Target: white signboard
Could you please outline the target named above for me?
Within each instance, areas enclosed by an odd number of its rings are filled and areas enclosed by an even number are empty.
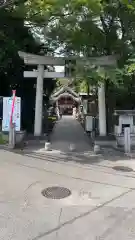
[[[86,122],[85,129],[87,132],[91,132],[93,128],[93,117],[91,116],[86,116]]]
[[[12,97],[4,97],[3,100],[3,114],[2,127],[2,131],[9,131],[10,121],[11,112],[12,106]],[[20,131],[21,125],[20,127],[21,121],[21,99],[20,97],[16,97],[15,100],[14,110],[13,117],[13,123],[15,123],[15,129],[16,131]]]

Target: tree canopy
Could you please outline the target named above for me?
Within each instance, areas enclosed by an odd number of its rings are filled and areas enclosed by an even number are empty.
[[[39,55],[42,49],[42,52],[46,50],[43,43],[41,43],[34,37],[30,28],[25,22],[26,12],[24,6],[24,1],[21,0],[14,2],[3,7],[0,6],[0,96],[11,96],[12,92],[12,89],[16,89],[17,93],[17,96],[20,96],[22,100],[22,126],[26,129],[32,126],[34,119],[35,97],[35,89],[36,79],[28,79],[23,77],[23,71],[29,69],[35,68],[35,66],[30,66],[32,67],[25,66],[23,62],[20,58],[18,54],[18,50],[34,53]],[[44,92],[50,95],[55,86],[55,81],[51,81],[51,79],[45,81],[44,88]]]
[[[116,54],[118,57],[118,68],[123,69],[125,64],[127,64],[127,60],[134,51],[135,41],[135,5],[134,1],[122,0],[112,0],[108,1],[104,0],[72,0],[67,2],[66,0],[52,0],[46,1],[33,0],[26,2],[26,7],[27,11],[26,17],[30,20],[33,25],[40,26],[40,37],[42,33],[43,40],[55,51],[67,55],[73,55],[73,54],[87,57]],[[117,83],[120,81],[120,72],[109,70],[107,70],[107,76],[110,72],[110,79]],[[100,70],[97,71],[100,78]]]

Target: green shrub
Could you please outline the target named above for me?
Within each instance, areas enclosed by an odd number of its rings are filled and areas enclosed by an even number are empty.
[[[1,134],[0,135],[0,144],[3,145],[1,144],[6,144],[8,141],[8,136]]]

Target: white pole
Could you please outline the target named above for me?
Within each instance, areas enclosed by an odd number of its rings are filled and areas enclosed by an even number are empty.
[[[34,132],[34,136],[40,136],[42,133],[42,113],[43,97],[43,86],[44,70],[44,65],[38,65],[38,73],[36,89],[36,94],[35,111],[35,117]]]
[[[106,113],[105,98],[105,87],[104,83],[100,83],[99,87],[98,88],[98,100],[99,116],[99,132],[100,136],[106,136]]]
[[[125,153],[130,153],[131,151],[131,144],[130,131],[130,127],[125,127],[124,130],[124,147]]]

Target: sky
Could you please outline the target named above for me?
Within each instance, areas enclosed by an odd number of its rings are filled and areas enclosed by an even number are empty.
[[[58,72],[64,72],[64,66],[55,66],[55,71]]]

